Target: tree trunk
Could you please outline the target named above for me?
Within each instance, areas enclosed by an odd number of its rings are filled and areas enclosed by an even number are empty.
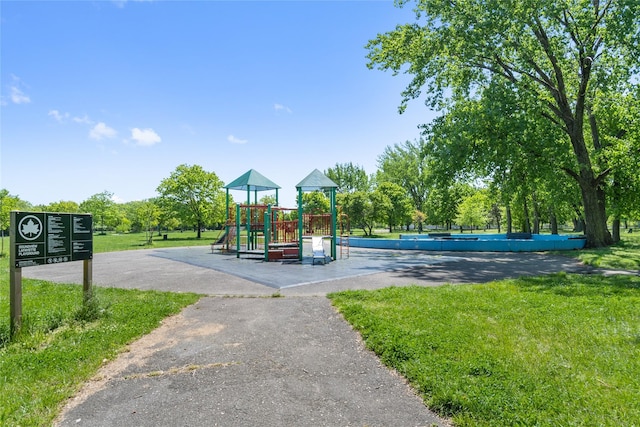
[[[604,247],[613,244],[613,239],[608,229],[604,203],[605,198],[604,191],[597,183],[591,170],[582,169],[578,183],[581,189],[584,212],[585,231],[586,243],[585,247],[592,248]]]
[[[551,212],[550,210],[550,218],[551,234],[556,235],[558,234],[558,227],[557,218],[552,210]]]
[[[197,239],[200,239],[201,237],[202,222],[200,221],[198,221],[197,226]]]
[[[506,208],[506,232],[508,233],[512,233],[512,218],[510,206],[511,205],[507,205]]]
[[[535,192],[532,195],[533,211],[534,215],[533,228],[533,234],[539,234],[540,232],[540,226],[541,218],[539,210],[539,203],[537,202]]]
[[[566,172],[576,180],[581,190],[585,226],[586,248],[593,248],[604,247],[612,244],[613,240],[607,226],[607,217],[605,211],[605,194],[602,181],[608,172],[604,172],[596,178],[585,141],[583,131],[584,93],[582,93],[577,102],[575,115],[571,114],[571,109],[568,105],[563,105],[564,118],[574,153],[579,169],[577,173],[572,170],[565,169]],[[582,83],[585,89],[590,69],[583,69]],[[596,131],[594,138],[595,150],[600,149]]]
[[[524,220],[522,226],[522,231],[526,233],[530,233],[531,232],[531,228],[529,210],[526,198],[525,196],[523,199],[523,208]]]
[[[620,217],[616,217],[613,221],[612,226],[612,234],[613,242],[616,243],[620,242],[621,239],[620,236],[621,221]]]

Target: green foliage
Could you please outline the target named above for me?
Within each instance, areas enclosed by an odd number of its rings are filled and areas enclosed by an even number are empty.
[[[379,182],[375,192],[380,193],[383,200],[381,207],[382,220],[386,222],[391,233],[394,226],[401,225],[410,222],[414,212],[412,203],[405,190],[397,184],[389,182]]]
[[[640,398],[636,380],[640,375],[640,360],[638,352],[640,318],[637,309],[640,302],[640,278],[631,276],[580,276],[559,274],[550,276],[501,281],[480,285],[464,285],[433,288],[389,288],[376,291],[348,291],[330,295],[333,303],[353,326],[362,334],[367,346],[378,354],[383,362],[405,376],[422,395],[427,406],[461,426],[562,425],[634,425],[640,418],[640,408],[635,404]]]
[[[177,167],[175,171],[171,173],[170,177],[163,179],[157,189],[160,196],[160,207],[180,219],[186,224],[196,226],[198,231],[208,224],[224,222],[226,202],[225,194],[222,190],[223,183],[214,172],[206,172],[201,166],[195,165],[191,166],[183,164]]]
[[[13,210],[27,210],[31,207],[29,203],[21,200],[18,196],[11,195],[7,189],[0,189],[0,258],[5,255],[4,242],[5,244],[5,234],[7,237],[10,224],[10,212]]]
[[[57,202],[53,202],[46,206],[43,210],[47,212],[72,213],[80,213],[80,207],[77,202],[71,201],[61,201],[63,200]]]
[[[487,192],[478,190],[471,195],[463,199],[458,208],[459,212],[455,222],[461,226],[465,225],[474,228],[485,226],[489,221],[490,204]]]
[[[94,228],[100,227],[101,232],[105,232],[107,227],[112,227],[116,225],[118,221],[119,215],[118,209],[115,202],[112,199],[113,193],[108,191],[104,191],[93,195],[81,203],[79,207],[82,212],[91,213],[93,217],[93,224]]]
[[[385,201],[382,194],[374,192],[367,192],[357,191],[353,193],[342,193],[337,195],[337,204],[341,207],[342,213],[348,216],[351,228],[361,228],[365,235],[371,235],[376,222],[381,219],[381,213],[387,206],[388,200]],[[380,202],[377,207],[374,201]]]
[[[337,164],[332,168],[330,168],[323,173],[337,185],[337,193],[352,193],[356,191],[361,191],[366,192],[371,190],[372,185],[371,181],[363,168],[350,162],[349,163]]]
[[[392,147],[388,146],[383,153],[378,158],[378,162],[379,170],[376,178],[377,182],[390,182],[398,185],[406,191],[412,201],[414,208],[424,212],[424,204],[428,196],[430,187],[431,171],[428,158],[426,154],[425,141],[421,139],[415,142],[407,141],[403,144],[397,144]]]
[[[472,187],[466,184],[448,182],[450,183],[438,185],[431,189],[427,200],[425,204],[426,220],[428,224],[439,225],[445,225],[447,229],[451,229],[451,224],[455,221],[458,214],[459,206],[464,197],[471,195],[474,191]]]
[[[275,195],[264,195],[266,196],[262,196],[259,201],[260,204],[267,205],[271,204],[273,206],[277,205],[276,204],[276,199]],[[231,206],[232,206],[231,202],[230,205]]]
[[[323,192],[319,191],[314,191],[310,192],[302,193],[303,212],[307,214],[321,214],[330,213],[330,200]]]

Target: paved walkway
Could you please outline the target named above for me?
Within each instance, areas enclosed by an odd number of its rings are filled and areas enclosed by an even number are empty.
[[[134,343],[115,361],[108,364],[65,409],[57,426],[426,426],[448,424],[429,411],[401,378],[381,365],[375,355],[365,349],[358,336],[324,298],[325,293],[347,289],[372,289],[394,285],[414,284],[428,286],[452,283],[484,282],[500,278],[542,274],[560,271],[577,272],[594,271],[569,258],[527,253],[438,253],[352,249],[350,257],[323,265],[306,262],[266,262],[210,252],[207,247],[194,247],[96,254],[93,263],[93,282],[99,286],[196,292],[208,295],[165,322],[157,330]],[[65,282],[82,282],[82,262],[23,269],[23,276]],[[265,298],[276,294],[286,298]]]

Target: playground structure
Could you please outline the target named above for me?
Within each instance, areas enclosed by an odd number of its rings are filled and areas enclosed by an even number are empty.
[[[303,206],[302,193],[308,191],[329,191],[331,212],[322,214],[304,214],[303,209],[278,207],[278,191],[280,187],[256,171],[252,169],[224,187],[227,191],[225,232],[217,244],[227,251],[235,251],[238,258],[243,255],[260,257],[267,261],[292,259],[303,261],[303,241],[313,239],[312,263],[321,256],[320,249],[326,261],[323,240],[330,240],[330,260],[336,260],[336,219],[335,192],[336,184],[316,169],[297,185],[298,195],[298,206]],[[258,192],[275,190],[276,204],[258,204]],[[231,207],[229,190],[247,191],[246,203],[238,203]],[[250,199],[253,193],[253,203]]]

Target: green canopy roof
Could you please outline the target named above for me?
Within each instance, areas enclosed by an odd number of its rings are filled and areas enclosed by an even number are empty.
[[[330,188],[336,188],[339,186],[316,168],[313,172],[312,172],[299,183],[296,185],[296,189],[301,189],[304,191],[312,191],[325,189]]]
[[[225,189],[259,191],[276,190],[282,188],[255,170],[251,169],[235,180],[224,187]]]

